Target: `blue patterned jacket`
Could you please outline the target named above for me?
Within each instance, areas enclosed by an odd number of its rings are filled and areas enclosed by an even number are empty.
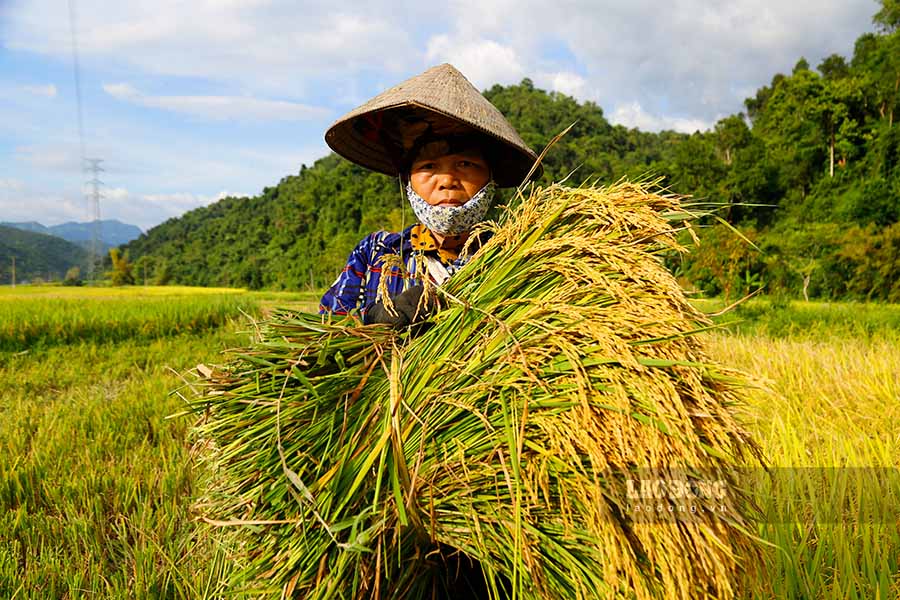
[[[381,231],[371,234],[362,240],[351,253],[344,268],[336,280],[321,299],[319,313],[331,312],[336,315],[358,314],[361,318],[371,305],[376,302],[378,288],[382,277],[388,277],[387,290],[390,295],[395,295],[413,286],[421,285],[421,281],[416,275],[417,264],[414,255],[423,251],[413,249],[410,236],[414,225],[407,228],[401,233]],[[407,273],[401,273],[399,267],[383,268],[381,258],[386,254],[399,255],[401,251]],[[447,265],[448,272],[453,273],[467,262],[466,258],[460,257]],[[437,253],[425,252],[425,256],[437,256]],[[481,239],[482,244],[487,236]]]

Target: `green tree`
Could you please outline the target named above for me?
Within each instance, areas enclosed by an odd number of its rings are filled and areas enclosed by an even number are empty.
[[[863,80],[863,87],[867,91],[866,98],[868,103],[877,107],[880,119],[886,122],[888,127],[892,127],[900,98],[900,30],[885,35],[865,34],[856,41],[852,66]]]
[[[793,75],[782,79],[772,92],[765,105],[765,109],[760,112],[754,122],[754,131],[764,139],[768,150],[781,165],[780,172],[785,190],[794,189],[805,195],[818,175],[825,166],[827,155],[827,135],[823,128],[822,103],[824,86],[820,76],[807,69],[797,69]]]
[[[735,152],[734,161],[728,173],[725,185],[727,192],[728,211],[725,217],[730,223],[743,223],[760,227],[770,225],[775,215],[780,200],[784,195],[779,183],[780,175],[778,164],[771,159],[763,140],[752,134],[747,144]]]
[[[148,285],[149,282],[148,275],[152,275],[155,268],[154,259],[148,255],[142,255],[133,263],[133,271],[136,281],[142,285]]]
[[[845,294],[853,298],[894,302],[900,302],[900,222],[879,230],[871,226],[865,228],[853,227],[846,231],[841,240],[841,246],[832,259],[833,267],[846,273],[844,280]]]
[[[768,102],[771,97],[773,92],[785,79],[785,75],[778,73],[773,77],[769,86],[764,86],[757,91],[754,97],[745,99],[744,104],[747,110],[747,115],[751,122],[755,124],[757,117],[764,113],[767,107]]]
[[[164,259],[156,262],[155,268],[153,274],[153,278],[152,283],[159,286],[166,285],[171,281],[171,271],[168,262]]]
[[[720,225],[702,229],[697,232],[699,241],[691,250],[690,258],[683,273],[703,291],[710,294],[723,295],[726,300],[753,292],[760,286],[760,276],[762,269],[759,251],[755,249],[730,228]],[[752,228],[747,228],[741,234],[750,241],[756,240],[757,234]]]
[[[63,285],[68,286],[79,286],[83,283],[81,279],[81,269],[77,266],[73,266],[68,269],[66,273],[63,281]]]
[[[817,112],[826,130],[829,153],[828,171],[830,178],[834,176],[836,155],[843,165],[854,156],[859,145],[861,133],[861,125],[857,119],[858,107],[862,101],[863,92],[857,79],[846,77],[845,78],[825,80],[823,89],[818,101]]]
[[[883,31],[888,34],[896,32],[900,27],[900,0],[880,0],[881,8],[873,17],[873,22]]]
[[[717,148],[724,163],[729,166],[732,165],[734,156],[737,150],[745,147],[749,144],[751,137],[751,132],[744,119],[744,114],[739,114],[727,117],[718,121],[715,126],[715,139]]]
[[[850,67],[845,58],[838,54],[831,54],[822,61],[818,66],[818,70],[826,80],[835,80],[842,79],[850,75]]]
[[[128,251],[121,253],[119,248],[111,248],[109,254],[112,265],[112,269],[109,274],[113,285],[118,286],[134,284],[134,279],[132,271],[132,266],[129,260]]]
[[[673,154],[674,159],[670,167],[672,185],[675,190],[685,193],[690,193],[700,198],[714,202],[723,202],[722,191],[720,184],[725,178],[727,171],[727,166],[717,155],[715,133],[695,133],[675,146]]]
[[[792,71],[792,75],[796,75],[804,71],[810,71],[810,64],[805,58],[801,57],[795,65]]]

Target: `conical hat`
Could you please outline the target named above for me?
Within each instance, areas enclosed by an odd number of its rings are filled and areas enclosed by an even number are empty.
[[[384,92],[337,120],[325,134],[325,141],[335,152],[354,163],[374,171],[396,176],[402,167],[405,156],[420,135],[427,133],[433,136],[454,135],[476,132],[484,135],[492,170],[494,180],[499,187],[510,187],[519,185],[538,158],[498,109],[494,106],[452,65],[443,63]],[[533,177],[539,177],[542,171],[538,167]]]

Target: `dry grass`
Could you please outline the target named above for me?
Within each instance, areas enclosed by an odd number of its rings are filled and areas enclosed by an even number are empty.
[[[900,354],[894,336],[860,339],[823,334],[816,339],[775,339],[767,337],[711,335],[707,341],[711,352],[718,360],[739,366],[767,384],[751,393],[746,413],[749,426],[762,445],[774,468],[774,477],[761,480],[755,494],[763,511],[758,533],[773,545],[766,553],[768,578],[747,578],[743,598],[874,598],[887,600],[900,597],[900,409]]]

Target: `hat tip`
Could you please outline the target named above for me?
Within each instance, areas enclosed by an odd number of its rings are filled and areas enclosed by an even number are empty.
[[[434,70],[444,70],[449,69],[461,73],[458,68],[457,68],[452,64],[448,62],[444,62],[431,68]]]

